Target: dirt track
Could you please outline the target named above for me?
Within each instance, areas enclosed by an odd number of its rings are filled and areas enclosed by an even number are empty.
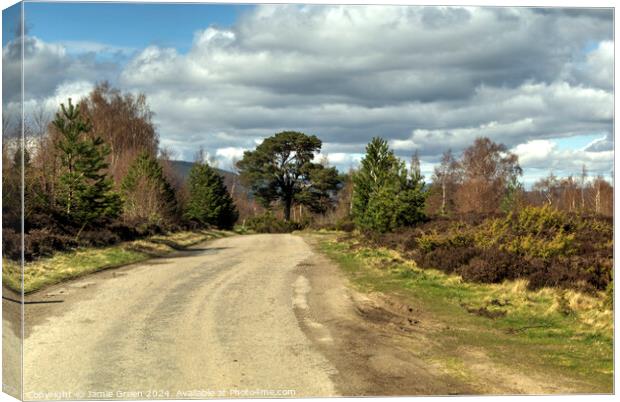
[[[63,301],[59,303],[27,304],[24,373],[26,399],[51,399],[60,392],[65,399],[114,398],[177,398],[372,395],[467,394],[485,392],[468,381],[448,377],[442,370],[419,359],[419,353],[427,347],[425,338],[416,336],[432,319],[417,320],[415,311],[386,299],[369,298],[351,291],[337,268],[324,257],[316,254],[302,237],[287,234],[239,236],[217,240],[172,257],[103,272],[47,289],[28,297],[29,301]],[[507,384],[495,392],[524,392]]]

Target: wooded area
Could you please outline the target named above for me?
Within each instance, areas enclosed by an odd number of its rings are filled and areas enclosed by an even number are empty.
[[[22,204],[21,192],[23,175],[24,202],[23,219],[25,256],[28,260],[51,254],[55,250],[71,249],[82,246],[103,246],[165,232],[204,227],[232,228],[237,218],[237,211],[221,177],[203,160],[197,159],[186,182],[173,167],[169,150],[159,148],[159,138],[152,121],[152,114],[144,95],[124,94],[104,83],[97,86],[88,97],[74,104],[71,99],[61,105],[53,120],[40,109],[24,122],[25,142],[23,151],[18,140],[21,126],[4,120],[5,133],[15,132],[14,136],[6,135],[3,144],[3,250],[6,257],[17,259],[21,256]]]
[[[417,151],[408,165],[391,150],[386,139],[372,138],[359,167],[343,174],[329,164],[327,157],[317,161],[323,142],[316,136],[293,131],[277,132],[234,163],[235,171],[223,177],[200,151],[187,175],[181,174],[170,150],[161,148],[146,96],[125,93],[104,82],[75,104],[71,99],[61,105],[53,119],[40,108],[25,121],[25,149],[14,136],[6,135],[3,144],[3,247],[6,258],[19,259],[21,254],[21,186],[23,173],[25,258],[31,260],[62,250],[86,246],[103,246],[166,232],[209,227],[229,229],[236,225],[258,232],[286,232],[303,228],[359,231],[367,240],[407,250],[420,265],[458,273],[474,281],[496,282],[507,278],[528,277],[533,286],[566,286],[603,290],[611,283],[613,186],[600,176],[589,177],[586,165],[578,175],[560,178],[550,174],[526,190],[521,183],[522,170],[517,157],[503,145],[481,137],[457,156],[447,149],[427,183],[423,177]],[[4,133],[19,132],[22,128],[3,119]]]

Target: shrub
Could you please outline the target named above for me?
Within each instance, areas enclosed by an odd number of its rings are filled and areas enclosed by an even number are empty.
[[[303,229],[303,226],[297,222],[287,221],[276,218],[270,211],[263,214],[253,217],[246,220],[246,227],[259,233],[288,233],[297,230]]]
[[[102,229],[95,231],[86,231],[82,232],[79,238],[79,245],[84,246],[88,246],[101,247],[111,245],[117,243],[121,240],[119,235],[108,229]]]
[[[2,233],[2,249],[3,257],[13,260],[19,260],[21,257],[21,235],[13,230],[8,228],[3,228]]]
[[[355,225],[351,218],[351,217],[348,216],[344,218],[341,218],[336,222],[335,227],[336,230],[347,232],[351,232],[355,230]]]
[[[513,231],[524,234],[548,234],[555,233],[559,231],[569,232],[575,228],[575,223],[570,216],[563,212],[555,209],[547,205],[540,207],[525,207],[516,214],[510,213],[505,220],[510,224]]]
[[[129,241],[137,239],[139,235],[137,228],[137,224],[127,223],[116,221],[107,228],[118,237],[122,241]]]
[[[367,235],[364,239],[377,245],[402,251],[409,258],[413,258],[421,268],[430,268],[461,275],[465,281],[486,282],[497,282],[520,278],[528,279],[530,289],[545,287],[571,288],[583,291],[602,291],[612,288],[613,254],[613,222],[609,219],[571,215],[546,207],[539,208],[527,207],[520,211],[500,217],[496,215],[465,215],[454,218],[440,217],[420,224],[416,227],[383,234]]]
[[[521,275],[524,271],[528,272],[527,261],[519,259],[508,253],[494,249],[492,250],[484,250],[477,256],[471,259],[468,264],[463,266],[460,273],[463,279],[467,281],[487,283],[499,283],[506,279],[513,279]]]
[[[459,247],[455,247],[448,245],[444,245],[425,252],[420,252],[420,256],[417,263],[423,268],[432,269],[438,269],[447,273],[460,272],[461,267],[469,263],[472,259],[478,255],[480,251],[474,247],[469,246]]]
[[[74,237],[63,234],[54,233],[46,229],[37,229],[31,231],[24,236],[24,258],[28,261],[45,256],[49,256],[56,250],[66,250],[76,248],[78,245]]]

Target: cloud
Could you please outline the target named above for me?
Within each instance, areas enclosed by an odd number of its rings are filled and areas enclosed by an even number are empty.
[[[597,47],[585,56],[585,60],[573,66],[573,73],[577,81],[608,90],[613,91],[614,79],[614,45],[612,40],[606,40],[600,42]]]
[[[36,37],[27,36],[22,39],[18,38],[7,43],[3,48],[3,74],[6,79],[10,77],[14,79],[2,80],[9,86],[2,93],[7,95],[2,98],[5,103],[18,100],[21,94],[21,82],[20,78],[22,66],[21,55],[23,44],[24,95],[25,99],[41,99],[53,94],[60,85],[64,85],[76,81],[87,81],[94,82],[112,78],[118,74],[121,67],[112,61],[101,62],[96,60],[94,53],[82,53],[78,55],[70,55],[66,47],[61,44],[46,42]]]
[[[591,145],[580,149],[560,149],[555,141],[549,140],[533,140],[520,144],[510,150],[518,155],[520,165],[525,169],[524,180],[527,184],[531,184],[537,179],[545,176],[552,172],[557,176],[566,176],[579,174],[583,165],[587,166],[588,170],[594,174],[600,174],[608,178],[613,165],[613,149],[605,150],[592,150]]]
[[[75,81],[92,82],[108,77],[125,90],[146,92],[163,144],[174,148],[182,158],[191,160],[199,144],[222,161],[256,145],[256,141],[281,130],[294,129],[317,135],[324,141],[324,151],[339,168],[346,169],[357,161],[372,136],[387,137],[400,156],[407,157],[417,148],[425,163],[434,162],[447,147],[458,153],[478,136],[487,136],[521,152],[534,165],[535,153],[527,148],[551,143],[552,139],[592,134],[607,138],[582,151],[583,156],[608,151],[613,141],[613,27],[610,10],[446,7],[262,5],[244,14],[233,26],[223,29],[210,26],[196,32],[190,49],[185,54],[173,48],[150,46],[137,51],[127,60],[103,62],[90,56],[93,44],[82,44],[84,54],[68,51],[69,44],[51,44],[35,38],[30,43],[28,61],[33,77],[30,98],[53,99],[59,86]],[[561,151],[554,147],[549,156],[564,161]]]
[[[547,140],[533,140],[520,144],[513,148],[512,152],[519,156],[519,163],[525,166],[535,163],[547,163],[548,159],[554,151],[556,146],[554,142]]]
[[[613,151],[614,147],[613,136],[612,132],[608,132],[606,135],[600,138],[596,139],[586,146],[584,150],[590,152],[598,152]]]

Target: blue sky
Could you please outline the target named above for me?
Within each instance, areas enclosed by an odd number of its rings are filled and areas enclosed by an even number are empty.
[[[4,47],[9,40],[13,39],[18,28],[21,17],[21,8],[19,4],[17,4],[3,10],[2,21],[3,19],[2,32],[2,41]]]
[[[53,111],[61,100],[85,96],[98,81],[107,80],[125,92],[146,93],[163,146],[173,149],[179,159],[191,160],[200,145],[225,168],[267,136],[282,130],[296,130],[318,135],[324,142],[323,150],[340,170],[355,166],[372,136],[384,136],[400,157],[406,160],[417,150],[420,154],[425,175],[430,175],[442,152],[449,148],[457,155],[478,136],[487,136],[519,155],[526,185],[552,171],[557,175],[577,174],[585,163],[592,172],[609,177],[613,162],[613,12],[609,9],[556,10],[515,8],[260,5],[184,4],[52,3],[26,2],[26,109],[43,105]],[[3,56],[5,71],[19,71],[18,61]],[[7,23],[3,27],[3,48],[7,55],[11,45]],[[14,10],[4,11],[3,21],[14,19]]]
[[[152,45],[175,48],[185,52],[191,44],[194,32],[211,25],[224,28],[231,26],[240,14],[251,9],[250,5],[185,4],[129,3],[123,4],[113,3],[25,3],[25,11],[27,26],[31,34],[52,42],[79,41],[111,44],[120,47],[139,49]]]

